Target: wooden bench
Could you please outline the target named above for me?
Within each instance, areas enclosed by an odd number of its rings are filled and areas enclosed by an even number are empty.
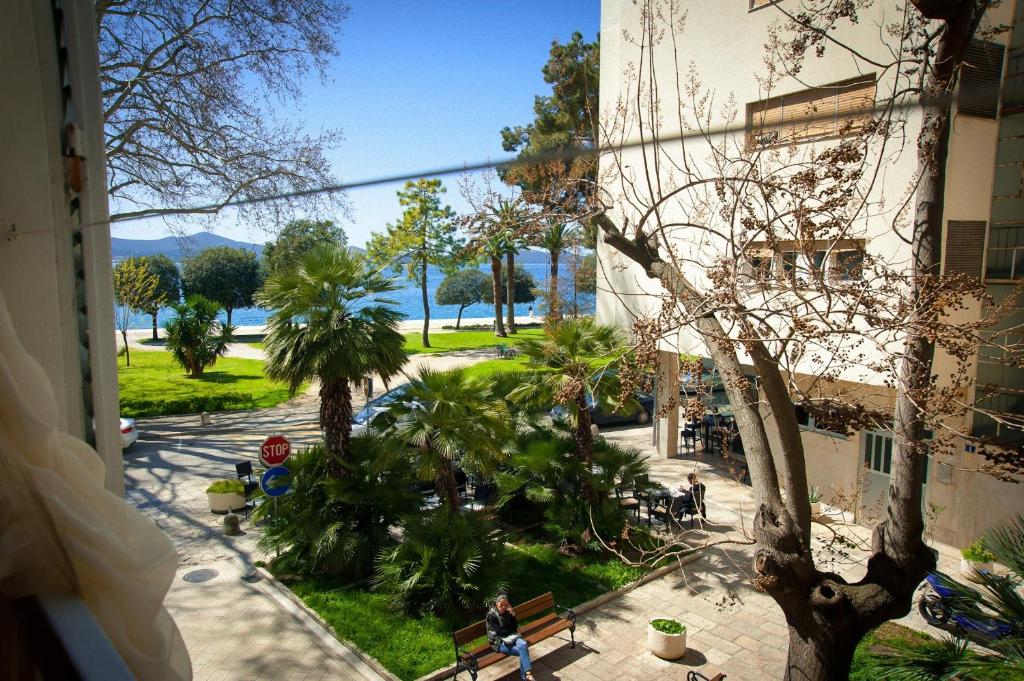
[[[726,675],[722,673],[717,674],[713,677],[709,678],[698,672],[694,671],[689,671],[687,675],[687,681],[723,681],[726,677]]]
[[[571,647],[575,647],[574,633],[576,626],[576,615],[572,609],[562,607],[556,604],[552,592],[540,596],[514,607],[519,626],[519,634],[531,646],[567,629],[571,632]],[[470,650],[465,647],[486,634],[486,619],[452,632],[456,659],[455,678],[463,671],[468,671],[474,681],[477,677],[478,671],[505,659],[507,655],[496,652],[486,643]],[[522,624],[525,620],[547,612],[551,611],[535,620]],[[561,615],[558,610],[564,611]]]

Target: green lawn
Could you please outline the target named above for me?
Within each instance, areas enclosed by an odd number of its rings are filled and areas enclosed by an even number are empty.
[[[365,586],[350,589],[322,580],[307,580],[289,584],[292,591],[329,623],[340,636],[352,642],[404,681],[410,681],[434,670],[453,663],[451,630],[472,623],[463,619],[448,620],[432,615],[416,618],[406,616],[391,606],[385,596],[371,592]],[[514,605],[551,590],[559,604],[571,607],[637,580],[642,572],[613,559],[572,558],[561,555],[552,547],[539,544],[526,544],[509,550],[507,562],[510,596]],[[481,620],[484,614],[482,609],[478,615]]]
[[[124,355],[118,356],[118,373],[122,415],[132,417],[269,407],[284,401],[289,397],[287,387],[283,384],[271,382],[263,375],[263,360],[221,358],[198,379],[190,379],[167,351],[132,351],[131,366],[126,368]]]
[[[492,331],[458,331],[434,333],[429,334],[431,348],[425,348],[422,343],[422,332],[413,332],[405,334],[405,348],[410,355],[425,353],[436,353],[485,348],[492,348],[500,343],[510,347],[525,339],[543,337],[545,331],[541,328],[520,329],[518,333],[510,335],[506,338],[497,338]]]

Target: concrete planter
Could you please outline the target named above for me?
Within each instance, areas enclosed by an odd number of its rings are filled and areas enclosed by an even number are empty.
[[[960,568],[961,574],[966,578],[972,581],[978,579],[978,573],[983,571],[991,573],[994,567],[992,562],[979,562],[970,560],[966,558],[962,558]]]
[[[648,646],[652,654],[662,659],[675,660],[685,655],[687,650],[686,643],[686,629],[678,634],[669,634],[658,631],[650,622],[648,628]],[[652,619],[674,619],[666,616]]]
[[[810,511],[812,516],[816,516],[820,515],[821,511],[821,502],[810,502]]]
[[[221,514],[225,514],[232,511],[243,510],[246,504],[244,495],[236,493],[207,493],[211,512]]]

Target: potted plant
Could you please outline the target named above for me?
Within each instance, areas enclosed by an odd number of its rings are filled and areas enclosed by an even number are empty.
[[[961,550],[962,557],[960,570],[963,575],[969,579],[973,579],[977,577],[977,573],[983,571],[992,572],[995,556],[986,546],[983,539],[979,538],[967,547]]]
[[[657,657],[668,660],[678,659],[686,654],[686,626],[673,618],[656,618],[649,621],[648,632],[648,644],[651,651]]]
[[[244,509],[246,504],[243,484],[241,480],[235,479],[224,479],[216,481],[209,485],[206,491],[212,513],[227,513],[232,511]]]
[[[822,496],[819,487],[813,486],[809,488],[808,493],[810,505],[811,515],[816,516],[820,514],[821,510],[821,500]]]

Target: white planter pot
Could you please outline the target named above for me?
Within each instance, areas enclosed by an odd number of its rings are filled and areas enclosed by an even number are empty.
[[[821,511],[821,506],[820,502],[810,502],[810,511],[812,516],[816,516],[820,515]]]
[[[993,563],[989,562],[980,562],[972,561],[966,558],[962,558],[960,568],[961,574],[969,580],[974,580],[978,578],[978,571],[986,571],[990,573],[993,571]]]
[[[670,660],[678,659],[686,654],[686,630],[679,634],[668,634],[658,631],[649,623],[648,630],[648,645],[651,652],[656,656],[663,659]],[[653,619],[672,619],[665,617]]]
[[[243,510],[246,504],[244,495],[236,493],[207,493],[210,506],[211,512],[224,514],[232,511]]]

